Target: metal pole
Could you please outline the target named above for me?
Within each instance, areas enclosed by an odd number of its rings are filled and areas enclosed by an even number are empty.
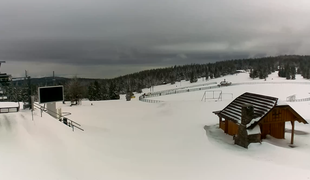
[[[44,107],[40,107],[41,111],[41,116],[42,118],[43,108],[45,108],[45,104],[44,103]]]
[[[31,108],[33,111],[34,107],[34,96],[31,96]]]
[[[32,114],[32,122],[34,120],[33,117],[33,109],[31,110]]]

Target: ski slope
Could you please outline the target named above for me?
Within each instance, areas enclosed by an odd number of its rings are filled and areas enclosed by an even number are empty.
[[[223,131],[217,128],[218,118],[211,111],[220,110],[233,100],[231,97],[223,97],[222,101],[201,101],[204,91],[191,92],[151,98],[164,101],[164,103],[152,103],[140,102],[137,97],[141,94],[136,94],[136,98],[126,102],[124,94],[118,101],[83,101],[82,105],[71,107],[67,104],[58,103],[57,106],[62,108],[62,111],[72,113],[68,117],[80,123],[85,131],[74,130],[46,114],[41,115],[38,110],[34,111],[33,121],[30,110],[22,110],[17,113],[0,114],[0,179],[21,180],[134,180],[197,180],[214,179],[218,180],[235,179],[253,180],[264,179],[305,180],[310,178],[310,125],[296,123],[295,148],[289,147],[290,139],[290,124],[286,123],[286,139],[282,140],[269,137],[260,144],[250,144],[249,149],[244,148],[234,145],[232,137],[223,133]],[[297,79],[291,82],[302,82],[298,84],[247,84],[218,88],[225,93],[232,93],[234,98],[247,91],[279,97],[282,101],[288,96],[296,94],[297,98],[309,97],[310,88],[309,81],[297,75]],[[246,72],[207,81],[200,79],[196,84],[210,82],[219,82],[225,79],[231,83],[244,82],[264,82],[264,80],[251,80]],[[288,103],[310,123],[310,116],[308,112],[310,102],[294,102]],[[180,84],[156,86],[153,91],[156,91],[194,85],[184,81]],[[274,73],[267,78],[266,82],[289,82],[279,77]],[[150,89],[144,89],[143,92],[150,92]]]

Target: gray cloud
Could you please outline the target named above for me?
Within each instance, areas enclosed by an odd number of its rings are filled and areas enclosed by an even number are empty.
[[[146,1],[142,0],[92,0],[88,1],[80,0],[27,0],[29,1],[15,0],[8,1],[0,0],[0,59],[13,63],[15,68],[8,63],[9,69],[17,75],[21,70],[17,66],[23,64],[21,68],[26,67],[36,75],[42,75],[51,68],[64,70],[63,75],[82,74],[91,77],[106,77],[115,76],[148,68],[168,66],[178,64],[201,63],[213,62],[219,60],[286,54],[308,54],[307,48],[310,42],[308,34],[310,27],[310,23],[307,18],[310,14],[310,2],[302,0],[297,3],[289,0],[255,1],[238,0],[234,1],[224,0],[194,0],[190,1],[182,0],[177,1],[167,0]],[[40,64],[40,70],[32,68],[33,64]]]

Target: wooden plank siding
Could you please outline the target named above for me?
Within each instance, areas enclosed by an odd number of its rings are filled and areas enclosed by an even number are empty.
[[[230,120],[228,120],[226,121],[228,125],[227,134],[231,135],[235,135],[238,134],[238,125],[232,121]]]
[[[285,137],[285,122],[282,122],[278,123],[270,124],[271,131],[270,135],[276,138],[280,139],[284,139]]]
[[[223,121],[220,121],[219,127],[226,133],[230,135],[234,135],[238,133],[238,125],[232,121],[231,120],[223,119]]]
[[[267,137],[265,136],[268,135],[268,134],[276,138],[280,139],[284,139],[285,138],[284,134],[285,136],[285,122],[282,122],[278,123],[274,123],[262,124],[260,125],[261,131],[261,136],[263,139]]]
[[[294,114],[286,107],[275,107],[260,121],[260,125],[262,136],[262,138],[266,138],[267,133],[268,134],[276,138],[280,139],[284,139],[285,137],[285,122],[288,121],[292,121],[296,120],[296,118]]]
[[[270,124],[260,124],[261,134],[261,138],[264,139],[265,139],[267,134],[270,134]]]
[[[288,108],[284,107],[275,107],[263,118],[261,122],[265,124],[270,123],[284,122],[288,121],[292,121],[297,119],[294,115]]]
[[[225,131],[225,121],[221,121],[219,127],[223,130]]]
[[[265,117],[263,117],[259,123],[259,124],[261,131],[261,137],[262,139],[266,138],[266,135],[270,135],[276,138],[280,139],[284,139],[285,137],[285,122],[290,121],[295,121],[297,118],[287,106],[278,106],[280,107],[275,107],[268,112]],[[228,119],[222,119],[224,120],[220,122],[220,128],[226,133],[232,136],[237,134],[238,132],[238,124]]]

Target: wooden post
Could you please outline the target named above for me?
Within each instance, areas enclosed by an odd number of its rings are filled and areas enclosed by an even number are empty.
[[[294,122],[296,121],[291,121],[292,126],[291,137],[291,145],[293,145],[294,141]]]
[[[33,109],[31,109],[32,119],[33,122]]]
[[[228,121],[230,120],[225,119],[225,130],[224,131],[227,135],[228,133],[228,127],[229,129],[228,125]]]
[[[219,117],[219,128],[221,128],[222,117]]]

